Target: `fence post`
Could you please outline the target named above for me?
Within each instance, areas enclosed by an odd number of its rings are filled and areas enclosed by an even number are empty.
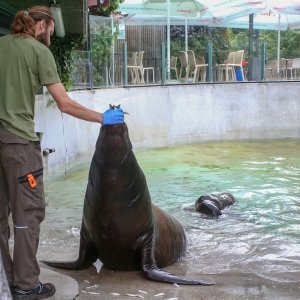
[[[264,81],[265,79],[265,57],[266,45],[264,41],[261,45],[261,80]]]
[[[115,54],[114,43],[112,43],[111,54],[111,75],[109,71],[108,72],[108,77],[110,78],[112,86],[116,85],[115,84],[115,78],[114,65],[115,67],[114,54]],[[112,36],[114,36],[114,25],[113,18],[111,18],[111,22]]]
[[[89,63],[88,64],[89,74],[88,78],[89,82],[89,88],[92,89],[93,89],[93,71],[92,56],[92,52],[90,49],[88,52],[88,59]]]
[[[166,72],[165,55],[165,45],[163,42],[161,45],[161,59],[162,57],[161,62],[161,84],[164,85],[166,80]]]
[[[213,76],[212,68],[213,58],[213,45],[211,41],[209,42],[208,43],[208,81],[211,82],[212,82]]]
[[[125,40],[123,50],[123,64],[124,68],[123,69],[124,85],[126,86],[128,85],[128,81],[127,66],[127,43]]]

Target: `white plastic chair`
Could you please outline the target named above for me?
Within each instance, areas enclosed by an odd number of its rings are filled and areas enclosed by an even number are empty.
[[[170,71],[173,70],[175,71],[175,75],[177,81],[178,80],[178,76],[177,65],[177,57],[173,56],[171,56],[170,61]],[[170,78],[172,73],[171,71]]]
[[[242,64],[244,55],[244,50],[238,50],[240,51],[236,51],[234,59],[234,63],[229,63],[227,64],[230,69],[230,66],[233,70],[233,74],[234,80],[233,80],[234,82],[236,78],[235,75],[235,69],[238,68],[240,69],[242,76],[242,81],[245,81],[243,68]],[[226,72],[226,81],[228,81],[228,75]]]
[[[132,83],[136,83],[136,75],[135,68],[137,65],[137,58],[138,52],[133,52],[131,56],[128,61],[127,69],[129,72],[131,80]]]
[[[132,83],[137,84],[143,84],[145,83],[144,79],[143,60],[144,51],[139,51],[141,52],[137,52],[137,54],[135,64],[133,59],[133,62],[132,60],[133,65],[129,65],[127,66],[127,70],[129,70],[131,75],[132,75]]]
[[[298,76],[298,71],[300,71],[300,58],[294,58],[292,61],[292,63],[290,67],[289,66],[286,68],[286,72],[290,71],[290,79],[296,79]],[[286,76],[287,78],[287,75]]]
[[[180,65],[179,80],[182,81],[187,82],[189,74],[189,70],[188,57],[187,53],[184,51],[179,51],[179,56],[181,67]],[[184,70],[184,76],[182,75],[183,73]]]
[[[189,71],[192,76],[193,80],[193,83],[195,83],[197,79],[198,81],[201,74],[201,81],[205,81],[206,77],[206,69],[208,65],[207,63],[206,65],[203,57],[201,58],[202,60],[200,64],[196,62],[194,51],[190,50],[187,51],[188,57]]]
[[[235,58],[236,52],[229,52],[227,59],[225,60],[223,64],[221,64],[217,65],[219,82],[220,81],[224,81],[224,70],[225,72],[225,81],[229,81],[229,77],[231,77],[231,81],[235,81],[235,79],[234,68],[228,65],[235,63]]]

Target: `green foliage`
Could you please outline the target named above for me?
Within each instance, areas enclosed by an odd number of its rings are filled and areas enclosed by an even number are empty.
[[[280,57],[285,58],[293,58],[300,57],[300,47],[299,49],[300,41],[300,31],[292,30],[285,31],[281,31],[280,53]],[[269,59],[277,59],[277,45],[278,31],[261,31],[260,38],[260,42],[266,42],[266,57]]]
[[[237,51],[242,49],[247,50],[249,47],[249,31],[244,29],[227,29],[229,38],[229,49],[232,51]]]
[[[91,48],[90,47],[93,66],[93,83],[96,85],[101,85],[104,79],[107,75],[107,66],[110,60],[112,47],[117,38],[119,31],[118,25],[114,34],[111,29],[110,25],[104,24],[97,24],[97,20],[89,27],[92,27],[90,38]],[[96,15],[106,17],[110,16],[113,12],[117,11],[120,3],[124,2],[124,0],[111,0],[106,2],[109,4],[98,7],[94,7],[90,9],[90,15]]]
[[[106,16],[110,16],[112,12],[114,12],[118,10],[119,4],[124,2],[124,0],[110,0],[107,6],[94,7],[90,9],[90,13],[93,15]]]
[[[91,46],[91,54],[93,65],[93,72],[94,84],[99,85],[103,84],[103,80],[106,75],[106,69],[110,61],[112,51],[112,47],[116,40],[119,32],[118,27],[116,27],[116,30],[113,34],[110,24],[111,24],[109,19],[109,23],[105,22],[102,24],[93,24],[94,29],[92,34],[90,38]]]
[[[82,47],[83,40],[83,36],[67,34],[64,38],[53,37],[51,40],[51,44],[50,49],[54,56],[57,65],[58,73],[62,82],[65,87],[67,91],[70,91],[72,85],[72,81],[71,76],[74,68],[73,57],[73,50],[78,49]]]
[[[300,31],[296,30],[287,30],[285,31],[281,31],[280,57],[285,58],[291,58],[300,57],[300,46],[299,48],[300,40]],[[264,41],[266,45],[266,59],[277,59],[277,52],[278,30],[259,30],[259,46]],[[249,31],[244,29],[228,29],[229,35],[229,45],[231,50],[246,49],[245,54],[247,59],[248,54],[249,42]]]
[[[213,49],[217,63],[224,61],[228,55],[228,51],[235,51],[243,49],[245,50],[245,58],[248,62],[249,36],[249,30],[245,29],[239,29],[209,28],[201,26],[190,26],[188,29],[188,42],[189,48],[195,51],[196,58],[203,55],[207,61],[207,45],[210,40],[213,44]],[[281,32],[280,58],[291,58],[300,57],[300,30],[287,30]],[[259,30],[259,49],[262,42],[266,42],[266,59],[277,59],[277,40],[278,32],[269,30]],[[185,49],[185,39],[184,26],[171,26],[171,55],[178,56],[178,51],[181,51]],[[254,48],[254,55],[259,57],[259,53],[256,54]]]
[[[204,56],[206,61],[208,60],[207,53],[208,42],[212,41],[213,45],[213,51],[215,52],[216,60],[218,61],[221,60],[222,62],[227,55],[228,45],[228,39],[226,30],[222,28],[209,28],[205,26],[188,26],[188,42],[189,48],[195,52],[196,57]],[[178,52],[185,49],[185,39],[184,26],[171,26],[171,55],[178,56]]]

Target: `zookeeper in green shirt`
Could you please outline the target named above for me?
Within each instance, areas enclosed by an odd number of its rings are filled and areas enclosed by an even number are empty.
[[[48,48],[50,44],[50,38],[54,31],[54,19],[48,7],[40,6],[35,6],[27,10],[17,12],[11,30],[11,34],[0,38],[0,196],[0,247],[6,274],[14,299],[46,299],[55,293],[55,286],[50,283],[41,284],[39,280],[40,269],[36,257],[39,242],[40,224],[43,220],[45,215],[45,206],[43,186],[43,170],[40,143],[34,129],[34,118],[35,94],[41,86],[46,86],[62,112],[83,120],[101,123],[106,125],[124,123],[124,112],[120,109],[109,109],[103,114],[89,109],[76,102],[69,97],[60,81],[53,55]],[[10,235],[8,219],[11,212],[14,228],[14,241],[13,260],[10,255],[8,242]]]

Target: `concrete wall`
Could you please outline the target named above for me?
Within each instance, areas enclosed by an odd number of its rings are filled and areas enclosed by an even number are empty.
[[[72,92],[71,97],[80,103],[101,112],[107,109],[109,104],[120,104],[124,110],[130,114],[125,116],[134,148],[160,147],[170,145],[202,141],[252,139],[300,138],[300,84],[296,82],[278,82],[274,83],[250,83],[185,85],[138,87]],[[59,168],[69,168],[72,163],[79,162],[82,157],[89,158],[93,154],[95,142],[99,133],[100,125],[82,121],[60,113],[56,106],[47,106],[48,95],[38,97],[36,111],[36,131],[43,131],[42,149],[53,146],[57,151],[44,159],[46,175],[51,174]]]

